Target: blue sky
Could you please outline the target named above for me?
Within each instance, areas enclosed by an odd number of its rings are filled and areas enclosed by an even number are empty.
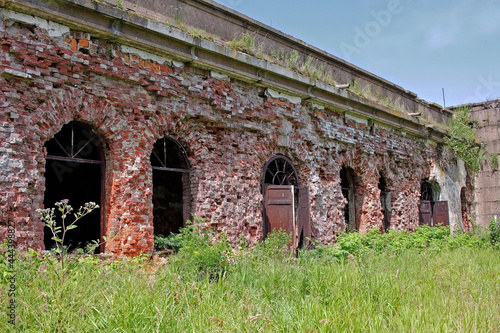
[[[217,0],[217,2],[311,44],[418,94],[420,98],[443,105],[442,87],[445,89],[446,106],[489,100],[500,97],[500,0],[346,0],[342,1],[314,0]]]

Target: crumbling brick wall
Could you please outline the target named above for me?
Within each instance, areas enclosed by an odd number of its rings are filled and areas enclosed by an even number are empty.
[[[383,218],[378,183],[382,173],[387,180],[391,196],[391,229],[414,229],[418,224],[418,207],[421,180],[428,177],[432,161],[436,159],[436,144],[423,138],[410,136],[399,130],[363,121],[338,110],[308,102],[271,97],[266,88],[177,62],[159,62],[122,45],[94,37],[85,32],[70,30],[52,35],[37,26],[6,20],[1,27],[0,80],[1,165],[0,192],[1,221],[0,236],[5,234],[7,220],[15,221],[18,242],[21,247],[43,248],[43,226],[35,209],[43,207],[46,153],[44,146],[64,125],[74,120],[88,124],[94,128],[104,143],[106,166],[104,181],[104,233],[107,237],[106,251],[133,255],[153,249],[151,151],[156,140],[167,135],[182,143],[190,162],[191,208],[194,215],[205,218],[234,243],[242,236],[252,243],[261,239],[263,222],[261,185],[264,165],[274,154],[282,153],[293,161],[302,184],[309,187],[312,238],[325,243],[333,242],[339,232],[345,229],[343,208],[345,203],[340,186],[340,171],[343,166],[351,167],[357,176],[356,191],[357,223],[361,231],[381,227]]]

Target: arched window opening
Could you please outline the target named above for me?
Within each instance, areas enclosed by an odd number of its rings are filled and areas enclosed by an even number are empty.
[[[75,211],[81,206],[88,202],[95,202],[101,207],[77,221],[77,228],[67,231],[64,244],[70,251],[76,248],[83,248],[87,244],[96,240],[102,242],[103,230],[103,205],[104,201],[103,182],[105,163],[102,143],[92,128],[84,124],[73,121],[64,126],[52,139],[46,142],[47,156],[45,171],[45,184],[44,205],[47,209],[54,207],[55,203],[67,198]],[[44,228],[44,244],[46,249],[51,249],[55,244],[51,238],[53,237],[48,227]],[[58,217],[57,222],[59,227],[62,223]],[[103,251],[103,246],[95,251]]]
[[[282,155],[277,155],[266,163],[265,169],[264,180],[264,184],[271,185],[291,185],[298,186],[299,181],[297,173],[291,161],[286,157]]]
[[[432,185],[429,182],[425,181],[424,181],[421,186],[421,200],[432,201],[434,201],[434,197]]]
[[[380,191],[380,195],[381,207],[383,215],[383,225],[384,231],[388,231],[390,227],[390,218],[391,204],[391,200],[390,193],[387,188],[387,184],[386,180],[384,176],[381,176],[379,179],[378,187]]]
[[[281,230],[291,234],[291,240],[290,245],[295,248],[306,246],[311,235],[310,226],[310,213],[309,204],[308,187],[301,187],[296,169],[290,159],[282,155],[276,155],[265,164],[264,169],[262,183],[262,189],[264,196],[264,222],[263,229],[265,238],[269,232]]]
[[[428,181],[424,181],[421,185],[421,194],[419,208],[419,225],[432,225],[432,217],[434,198],[433,190],[431,185]]]
[[[150,159],[153,171],[153,215],[154,235],[168,236],[172,233],[177,233],[184,225],[185,221],[189,219],[190,209],[190,205],[189,164],[186,151],[176,140],[168,137],[164,137],[157,140],[153,147],[153,150]]]
[[[340,172],[341,184],[342,196],[348,201],[344,207],[344,215],[345,227],[347,231],[354,231],[358,229],[356,218],[355,198],[354,173],[354,169],[350,168],[343,167]]]

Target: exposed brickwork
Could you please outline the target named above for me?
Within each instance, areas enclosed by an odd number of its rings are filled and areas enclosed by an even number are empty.
[[[151,251],[153,246],[151,150],[156,140],[167,135],[179,141],[187,151],[190,164],[191,206],[194,215],[207,219],[234,242],[242,235],[252,243],[262,238],[262,201],[261,184],[264,163],[279,152],[294,161],[302,185],[310,186],[312,238],[326,243],[334,241],[339,231],[344,229],[343,207],[345,203],[340,186],[340,171],[343,166],[351,167],[356,173],[356,205],[359,230],[365,231],[373,227],[381,228],[383,219],[378,184],[381,174],[386,178],[391,197],[391,229],[414,229],[418,224],[418,206],[421,180],[427,178],[436,155],[435,145],[421,138],[405,136],[401,131],[355,121],[343,113],[303,101],[299,104],[264,96],[265,88],[232,79],[216,79],[207,71],[185,65],[161,63],[122,51],[122,46],[92,37],[88,32],[73,31],[63,36],[49,38],[43,29],[6,20],[1,30],[0,75],[0,116],[1,152],[0,205],[2,209],[0,234],[5,233],[6,220],[16,221],[18,241],[23,247],[43,248],[43,226],[35,210],[42,207],[45,184],[45,142],[50,139],[68,122],[76,120],[89,124],[96,129],[105,146],[106,161],[104,215],[105,233],[108,238],[106,252],[132,254]]]

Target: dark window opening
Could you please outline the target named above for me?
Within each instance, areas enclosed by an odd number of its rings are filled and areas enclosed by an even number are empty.
[[[380,191],[380,195],[381,207],[383,215],[383,225],[384,231],[388,231],[390,227],[390,212],[391,208],[390,195],[389,191],[387,189],[387,183],[385,177],[381,176],[379,179],[378,187]]]
[[[433,198],[433,192],[432,185],[428,182],[426,181],[422,183],[421,188],[421,200],[431,201],[435,200]]]
[[[471,232],[473,231],[472,219],[471,218],[469,203],[467,199],[466,190],[465,188],[462,188],[460,193],[461,205],[462,226],[464,231]]]
[[[71,122],[64,126],[52,139],[46,142],[47,156],[45,171],[45,184],[44,207],[49,208],[55,208],[55,203],[67,198],[75,212],[87,202],[94,202],[101,206],[76,222],[77,228],[67,231],[64,245],[68,247],[68,252],[77,248],[83,248],[92,241],[102,241],[102,205],[104,197],[102,191],[104,168],[104,159],[101,142],[91,128],[83,124]],[[44,244],[46,249],[52,249],[55,245],[50,228],[44,227]],[[56,217],[57,225],[61,227],[62,223],[56,207]],[[73,213],[66,218],[65,224],[73,222]],[[103,250],[102,248],[95,251]]]
[[[186,220],[189,219],[190,207],[189,165],[186,152],[178,142],[171,138],[165,137],[156,141],[150,158],[153,171],[153,215],[154,235],[168,236],[172,233],[178,233],[183,226]]]
[[[344,207],[344,215],[345,227],[347,231],[353,231],[358,229],[356,221],[355,195],[354,178],[354,170],[350,168],[343,167],[340,172],[341,184],[342,196],[348,201]]]

